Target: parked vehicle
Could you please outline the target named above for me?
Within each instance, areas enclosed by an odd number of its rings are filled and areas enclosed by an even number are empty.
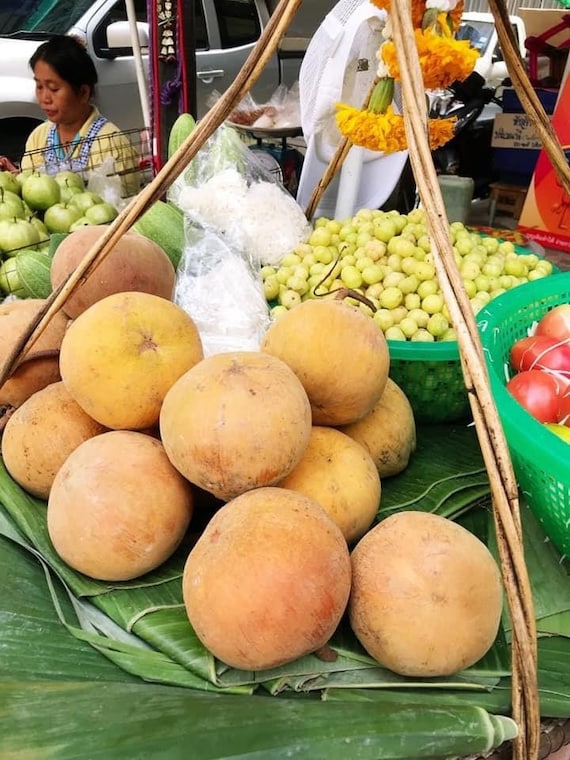
[[[430,118],[456,118],[454,138],[431,153],[437,175],[454,175],[473,179],[474,187],[473,194],[474,198],[484,198],[488,196],[490,183],[496,179],[494,174],[491,143],[494,118],[502,109],[501,101],[495,96],[495,91],[486,85],[485,80],[478,72],[474,71],[462,82],[457,82],[446,89],[432,93],[429,114]],[[406,213],[416,206],[418,200],[416,182],[408,160],[396,188],[383,208],[387,210],[394,208],[402,213]]]
[[[44,117],[36,102],[33,81],[28,62],[36,47],[51,34],[63,32],[76,35],[83,39],[95,63],[99,78],[97,103],[101,111],[122,129],[129,130],[144,126],[125,0],[35,0],[2,0],[0,11],[0,151],[14,160],[19,160],[28,134]],[[195,0],[196,90],[199,117],[207,110],[207,100],[214,90],[223,92],[236,77],[268,21],[276,0]],[[322,19],[334,4],[333,0],[311,0],[298,13],[278,52],[266,65],[252,93],[258,99],[266,101],[281,83],[290,86],[297,80],[302,57],[310,38]],[[147,0],[133,0],[144,66],[148,68],[149,27],[147,21]]]
[[[476,64],[475,69],[486,81],[487,86],[496,89],[508,76],[508,71],[498,39],[493,13],[471,12],[464,12],[456,36],[459,40],[469,40],[471,46],[478,50],[480,56]],[[521,58],[526,59],[527,51],[525,46],[526,32],[525,24],[522,18],[518,16],[509,16]]]
[[[489,185],[495,179],[493,166],[491,142],[495,115],[502,111],[502,104],[495,94],[495,90],[489,87],[478,72],[474,71],[465,81],[455,83],[438,99],[433,101],[430,116],[434,118],[440,116],[445,118],[454,116],[457,120],[454,137],[447,143],[432,153],[437,174],[453,174],[472,178],[474,182],[474,198],[486,197],[489,193]]]

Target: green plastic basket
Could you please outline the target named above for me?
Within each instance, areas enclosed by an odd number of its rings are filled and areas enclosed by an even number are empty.
[[[445,422],[458,421],[471,416],[471,411],[465,387],[457,341],[447,341],[427,343],[407,341],[388,341],[391,365],[390,376],[400,387],[409,399],[417,421],[426,422]],[[521,245],[515,245],[515,251],[520,255],[533,253],[540,258],[544,256]],[[560,269],[553,265],[553,274],[559,275]],[[515,291],[527,285],[514,287]],[[551,276],[543,279],[550,280]]]
[[[471,413],[460,362],[458,345],[456,341],[447,341],[428,343],[405,341],[388,341],[390,357],[390,376],[407,396],[414,412],[415,420],[423,422],[441,422],[456,421],[466,417]]]
[[[504,430],[517,480],[523,496],[544,527],[545,532],[564,556],[570,556],[570,444],[557,437],[525,411],[506,389],[506,383],[513,373],[509,368],[509,354],[512,344],[517,340],[528,335],[529,328],[554,306],[570,302],[570,272],[519,286],[494,299],[478,315],[478,325],[489,373],[491,389]]]

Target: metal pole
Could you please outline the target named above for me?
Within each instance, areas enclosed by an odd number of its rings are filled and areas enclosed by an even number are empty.
[[[148,128],[150,125],[150,111],[149,104],[148,87],[145,74],[137,25],[136,13],[134,5],[134,0],[126,0],[126,12],[131,34],[131,38],[140,100],[143,117],[144,126]]]

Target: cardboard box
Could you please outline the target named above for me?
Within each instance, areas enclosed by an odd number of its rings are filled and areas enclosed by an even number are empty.
[[[523,113],[500,113],[495,117],[491,144],[493,148],[500,148],[530,150],[540,150],[542,146],[540,139],[529,116]]]
[[[564,17],[569,11],[566,9],[555,10],[530,8],[519,8],[518,15],[521,16],[525,24],[527,37],[534,36],[538,36],[561,23]],[[553,36],[546,41],[555,47],[568,40],[570,28],[566,30]]]

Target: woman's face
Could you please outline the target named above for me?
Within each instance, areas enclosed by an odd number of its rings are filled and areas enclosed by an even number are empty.
[[[73,124],[84,121],[90,109],[90,94],[88,85],[82,85],[79,93],[75,92],[69,83],[63,80],[51,66],[43,61],[38,61],[34,68],[35,90],[37,101],[49,120],[57,125]]]

